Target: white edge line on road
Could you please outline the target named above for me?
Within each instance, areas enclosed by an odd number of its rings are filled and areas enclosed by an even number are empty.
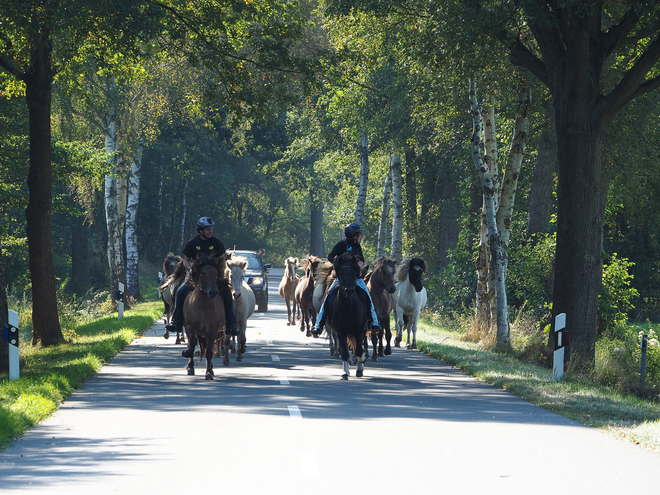
[[[287,406],[291,418],[294,419],[302,419],[301,411],[300,411],[299,407],[294,405],[295,406]]]
[[[273,362],[280,362],[280,357],[277,355],[271,355],[271,358]]]
[[[280,384],[283,385],[290,385],[290,383],[288,379],[284,376],[280,376],[279,379]]]

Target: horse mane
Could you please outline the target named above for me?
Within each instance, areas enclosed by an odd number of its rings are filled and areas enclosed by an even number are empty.
[[[226,262],[227,268],[230,268],[234,266],[239,266],[242,270],[244,274],[248,265],[248,261],[246,257],[232,255]]]
[[[314,279],[317,284],[325,285],[325,283],[328,277],[332,272],[334,268],[333,264],[326,260],[321,260],[318,265],[314,274]]]
[[[320,262],[324,260],[323,259],[315,255],[308,254],[305,259],[302,263],[302,269],[305,270],[312,264],[316,262]]]
[[[396,270],[395,279],[400,282],[405,281],[408,277],[409,271],[412,266],[420,266],[423,272],[427,270],[427,264],[422,258],[416,257],[411,259],[406,257],[399,265]]]
[[[368,283],[373,273],[377,270],[382,268],[389,263],[395,263],[394,261],[380,254],[373,263],[373,265],[369,271],[364,276],[364,283]],[[396,263],[395,266],[396,268]]]
[[[166,257],[163,263],[163,273],[167,274],[168,267],[169,267],[171,262],[173,261],[177,263],[179,263],[182,259],[181,257],[171,252],[169,252],[166,256]]]
[[[166,280],[158,289],[162,291],[179,280],[185,277],[186,269],[183,263],[183,259],[175,255],[171,255],[174,257],[179,259],[175,270]],[[167,255],[169,259],[171,253]]]

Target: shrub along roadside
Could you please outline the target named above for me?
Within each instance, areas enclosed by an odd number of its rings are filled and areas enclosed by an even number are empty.
[[[478,344],[465,341],[460,330],[448,330],[420,322],[417,337],[419,350],[445,362],[481,380],[503,389],[531,403],[589,426],[601,429],[613,435],[660,452],[660,405],[657,401],[640,398],[632,394],[619,393],[576,376],[568,374],[559,382],[552,382],[552,369],[521,361],[509,355],[501,354],[482,349]]]
[[[69,341],[60,345],[44,348],[40,346],[33,347],[27,342],[20,346],[20,379],[9,382],[7,371],[0,372],[0,448],[4,448],[27,429],[52,413],[64,399],[91,377],[107,362],[138,336],[148,329],[162,313],[162,302],[149,302],[140,304],[125,313],[123,319],[119,319],[116,314],[99,318],[95,321],[78,326],[69,336]]]

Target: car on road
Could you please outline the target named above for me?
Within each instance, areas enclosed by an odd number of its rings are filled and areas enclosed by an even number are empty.
[[[245,272],[244,279],[254,292],[257,306],[256,310],[259,312],[267,312],[268,308],[268,286],[267,273],[272,267],[270,263],[264,264],[260,254],[254,251],[242,250],[234,250],[233,253],[237,256],[245,257],[248,261],[248,265]]]

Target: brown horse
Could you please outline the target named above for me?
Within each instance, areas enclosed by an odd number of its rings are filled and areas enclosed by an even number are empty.
[[[333,263],[323,259],[318,265],[315,271],[315,287],[313,295],[313,302],[315,309],[318,314],[330,288],[334,282],[335,276]],[[325,331],[329,339],[330,356],[340,358],[338,343],[336,334],[326,325]]]
[[[206,358],[207,365],[205,379],[212,380],[214,376],[212,358],[213,360],[213,345],[219,335],[224,335],[228,345],[225,329],[226,322],[224,305],[222,297],[218,297],[221,291],[228,290],[228,282],[224,277],[226,266],[224,253],[218,257],[208,257],[202,254],[198,255],[192,265],[191,281],[194,286],[194,290],[189,295],[184,302],[183,311],[186,330],[188,337],[188,348],[182,352],[182,356],[190,359],[186,368],[188,375],[194,375],[194,351],[198,341],[200,345],[200,355]]]
[[[177,256],[172,253],[168,253],[163,263],[163,270],[165,281],[159,287],[159,291],[163,300],[165,308],[165,325],[171,323],[172,314],[174,309],[176,293],[181,284],[185,281],[186,275],[186,270],[181,257]],[[176,340],[176,344],[186,341],[182,331],[177,333]],[[162,337],[169,339],[169,332],[167,329]]]
[[[306,330],[306,336],[311,336],[311,327],[315,322],[317,313],[314,307],[313,301],[314,283],[315,285],[314,275],[316,268],[322,259],[313,255],[308,255],[303,263],[303,268],[305,272],[305,276],[301,280],[295,290],[295,298],[299,307],[301,324],[300,327],[301,332]]]
[[[295,297],[296,288],[300,280],[300,276],[296,272],[298,264],[298,258],[292,257],[285,258],[285,272],[280,282],[278,289],[279,294],[285,301],[287,312],[287,326],[295,325],[296,317],[299,310]]]
[[[395,280],[396,262],[383,256],[379,256],[374,263],[373,269],[365,278],[366,284],[370,292],[381,330],[377,333],[371,332],[371,338],[374,351],[372,357],[372,361],[377,361],[379,356],[390,355],[392,351],[391,348],[391,340],[392,336],[390,322],[390,314],[394,307],[394,301],[392,295],[396,289]],[[383,334],[387,342],[385,348],[383,348]]]

